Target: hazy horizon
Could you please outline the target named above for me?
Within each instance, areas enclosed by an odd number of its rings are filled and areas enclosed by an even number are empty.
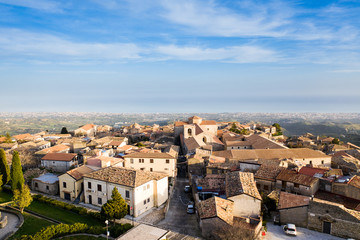
[[[146,1],[142,0],[80,1],[67,0],[63,1],[47,0],[28,1],[22,0],[0,0],[0,77],[3,90],[1,94],[3,100],[0,112],[22,112],[26,111],[59,112],[191,112],[360,112],[360,20],[359,15],[360,3],[355,1],[254,1],[195,0],[175,1],[162,0]]]

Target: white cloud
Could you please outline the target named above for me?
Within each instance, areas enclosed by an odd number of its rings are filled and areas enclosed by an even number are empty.
[[[191,47],[182,47],[174,45],[165,45],[163,46],[158,46],[155,50],[156,52],[166,56],[171,59],[191,60],[198,61],[211,60],[216,61],[229,62],[244,63],[267,62],[275,62],[279,60],[275,52],[255,46],[237,46],[222,48],[213,48]]]
[[[0,28],[0,55],[4,59],[13,58],[17,59],[21,58],[26,60],[43,64],[48,61],[55,62],[53,61],[61,62],[68,59],[73,63],[78,63],[90,61],[100,61],[115,62],[131,60],[150,61],[182,60],[189,61],[205,61],[207,60],[214,61],[244,63],[267,62],[274,62],[279,60],[275,52],[256,46],[247,45],[216,48],[193,46],[162,45],[160,44],[152,46],[142,46],[132,43],[98,43],[76,42],[48,34],[28,32],[21,30]]]
[[[0,3],[23,7],[35,9],[50,12],[61,12],[62,10],[58,2],[47,0],[0,0]]]
[[[140,58],[139,54],[140,50],[135,44],[129,43],[94,43],[74,42],[55,36],[47,34],[27,32],[25,31],[14,29],[0,29],[0,55],[6,55],[10,57],[16,55],[31,58],[52,59],[55,57],[66,57],[74,59],[85,59],[94,60],[105,59],[109,60],[132,59]]]
[[[282,36],[286,33],[281,28],[289,23],[289,20],[293,13],[293,11],[284,4],[274,3],[266,5],[254,4],[249,3],[245,6],[244,13],[240,13],[221,6],[216,4],[215,1],[188,1],[190,0],[178,1],[162,0],[161,3],[165,10],[163,17],[175,23],[189,27],[194,32],[205,35],[226,36],[230,37],[235,36],[266,36],[277,37]]]

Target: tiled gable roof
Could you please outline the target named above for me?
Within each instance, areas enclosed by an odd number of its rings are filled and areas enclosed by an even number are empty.
[[[117,184],[132,187],[137,187],[146,183],[152,180],[159,180],[168,176],[165,174],[145,171],[116,167],[107,167],[90,173],[83,176],[89,178]]]
[[[355,176],[347,183],[350,185],[356,188],[359,188],[360,190],[360,176]]]
[[[136,153],[131,153],[127,155],[124,156],[124,158],[153,158],[170,159],[174,159],[175,157],[167,153],[157,152],[134,152]]]
[[[285,168],[276,166],[261,165],[260,167],[255,174],[255,178],[266,179],[266,180],[275,181],[278,174]]]
[[[281,209],[283,209],[298,207],[307,206],[309,205],[310,197],[303,196],[301,195],[297,195],[285,192],[281,192],[280,195],[280,197],[278,207],[279,211]]]
[[[95,125],[93,124],[87,124],[83,126],[80,128],[87,131],[95,127]]]
[[[74,169],[73,169],[65,173],[71,176],[76,180],[77,180],[81,179],[84,175],[94,171],[93,169],[85,165],[82,166]]]
[[[206,200],[200,202],[199,214],[201,219],[205,219],[209,218],[218,217],[227,223],[231,225],[233,224],[233,202],[228,200],[217,197],[213,197]]]
[[[231,172],[226,174],[226,194],[227,198],[228,198],[242,194],[245,194],[251,196],[260,200],[262,199],[260,195],[256,186],[253,173],[247,172]]]
[[[55,161],[70,161],[74,159],[77,155],[78,154],[70,153],[47,153],[42,159],[42,160]]]
[[[277,177],[276,179],[278,180],[295,183],[301,185],[307,186],[311,186],[317,182],[318,180],[318,179],[313,177],[302,174],[299,174],[293,171],[285,169],[283,169]]]

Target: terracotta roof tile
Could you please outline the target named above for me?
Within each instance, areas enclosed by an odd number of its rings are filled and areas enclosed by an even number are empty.
[[[201,120],[203,121],[199,124],[202,125],[217,125],[217,122],[213,120]]]
[[[318,180],[318,179],[313,177],[302,174],[299,174],[293,171],[285,169],[283,169],[279,174],[276,179],[278,180],[295,183],[306,186],[311,186],[317,182]]]
[[[328,171],[327,169],[315,168],[307,167],[303,167],[299,170],[299,174],[302,174],[307,175],[312,177],[316,174],[319,173],[323,175]]]
[[[310,197],[303,196],[301,195],[297,195],[285,192],[281,192],[280,195],[280,197],[278,207],[279,211],[281,209],[293,208],[296,207],[307,206],[309,205]]]
[[[137,187],[142,185],[152,180],[159,180],[168,176],[165,174],[146,171],[130,169],[117,167],[107,167],[90,173],[83,176],[89,178],[117,184],[132,187]]]
[[[90,173],[94,171],[93,169],[85,165],[82,166],[74,169],[73,169],[65,173],[66,174],[70,175],[71,176],[76,180],[77,180],[81,179],[84,175]]]
[[[47,153],[42,159],[42,160],[57,161],[70,161],[74,159],[77,155],[78,154],[70,153]]]
[[[284,168],[282,167],[275,166],[261,165],[260,167],[255,174],[255,178],[264,179],[272,181],[276,181],[276,178],[278,175]]]
[[[355,176],[347,183],[350,185],[356,188],[359,188],[360,190],[360,176]]]
[[[95,127],[97,125],[91,124],[87,124],[81,127],[80,128],[87,131]]]
[[[175,157],[167,153],[157,152],[150,152],[144,153],[140,152],[136,152],[124,156],[124,158],[159,158],[170,159],[174,159]]]
[[[216,217],[218,217],[227,223],[231,225],[233,224],[233,202],[228,200],[217,197],[213,197],[206,200],[200,202],[199,206],[199,214],[201,219],[211,218]]]
[[[262,199],[260,195],[256,186],[253,173],[245,172],[232,172],[226,174],[226,194],[227,198],[228,198],[242,194],[245,194],[261,200]]]

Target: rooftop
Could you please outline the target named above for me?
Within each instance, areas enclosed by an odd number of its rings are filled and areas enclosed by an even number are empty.
[[[226,194],[227,198],[238,195],[243,194],[245,194],[251,196],[260,200],[262,199],[260,195],[256,186],[253,173],[245,172],[231,172],[226,174]]]
[[[318,180],[318,179],[307,175],[301,174],[299,174],[293,171],[285,169],[283,169],[279,174],[276,179],[279,180],[283,181],[290,182],[306,186],[311,186],[317,182]]]
[[[131,153],[125,156],[124,158],[153,158],[170,159],[174,159],[175,157],[167,153],[155,152],[134,152],[136,153]]]
[[[70,161],[74,159],[77,155],[78,154],[70,153],[47,153],[42,159],[42,160],[57,161]]]
[[[211,218],[216,217],[218,217],[227,223],[231,225],[233,224],[233,202],[228,200],[217,197],[213,197],[206,200],[200,202],[199,206],[199,214],[201,219]]]
[[[84,177],[90,178],[103,181],[131,187],[137,187],[148,182],[152,180],[159,180],[168,176],[165,174],[145,171],[116,167],[108,167],[84,175]]]
[[[309,205],[310,197],[308,197],[300,195],[293,194],[285,192],[280,192],[280,197],[278,207],[279,211],[280,209],[284,209],[298,207],[307,206]]]
[[[279,173],[284,169],[283,167],[275,166],[261,165],[260,167],[255,174],[255,178],[259,178],[268,180],[275,181]]]

